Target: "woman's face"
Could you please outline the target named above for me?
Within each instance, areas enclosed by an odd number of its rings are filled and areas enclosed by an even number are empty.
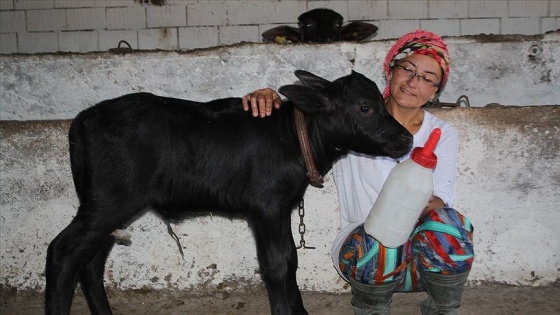
[[[436,60],[429,56],[416,54],[406,57],[396,62],[396,66],[392,69],[390,85],[391,94],[390,98],[400,106],[411,108],[419,108],[426,104],[430,100],[435,98],[440,83],[442,79],[442,69]]]

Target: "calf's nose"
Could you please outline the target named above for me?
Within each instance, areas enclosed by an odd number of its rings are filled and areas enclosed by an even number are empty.
[[[402,135],[401,136],[402,143],[406,145],[408,149],[408,150],[412,149],[413,141],[413,135],[408,132],[407,132]]]
[[[408,132],[407,132],[401,136],[402,140],[406,143],[412,143],[413,141],[413,136]]]

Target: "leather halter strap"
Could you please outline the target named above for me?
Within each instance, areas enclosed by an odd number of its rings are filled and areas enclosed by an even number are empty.
[[[307,130],[304,114],[298,109],[294,107],[294,114],[297,133],[301,152],[302,152],[307,172],[306,174],[309,179],[311,185],[315,187],[322,188],[324,182],[323,178],[316,168]]]

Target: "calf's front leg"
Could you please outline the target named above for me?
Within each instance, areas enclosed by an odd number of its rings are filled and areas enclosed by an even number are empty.
[[[297,284],[296,275],[298,263],[297,253],[293,239],[291,228],[291,219],[289,214],[282,217],[273,218],[260,215],[252,218],[252,226],[255,236],[258,260],[263,281],[267,289],[271,308],[271,314],[280,314],[284,315],[295,314],[308,314],[304,307],[300,292]],[[267,211],[258,211],[259,215]]]

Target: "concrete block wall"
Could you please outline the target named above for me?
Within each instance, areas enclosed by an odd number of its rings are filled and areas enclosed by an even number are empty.
[[[101,100],[139,91],[200,101],[243,94],[263,86],[277,87],[295,82],[294,69],[305,69],[330,80],[354,70],[366,74],[380,85],[384,82],[378,69],[392,40],[361,43],[334,43],[322,45],[282,45],[251,43],[184,52],[166,51],[134,52],[125,55],[109,53],[13,55],[0,55],[0,286],[22,290],[42,290],[45,284],[44,267],[47,244],[71,221],[78,205],[70,173],[67,134],[70,120],[81,110]],[[432,111],[454,125],[459,132],[460,140],[456,207],[471,219],[475,227],[476,262],[469,279],[473,284],[495,282],[516,285],[552,285],[560,280],[560,241],[557,237],[560,175],[560,68],[560,32],[538,36],[518,36],[513,40],[492,42],[470,37],[452,37],[447,41],[451,51],[458,55],[443,100],[454,100],[461,94],[469,95],[472,107]],[[254,241],[245,221],[228,219],[213,214],[174,225],[174,231],[180,238],[186,257],[182,259],[163,222],[153,214],[147,214],[130,226],[134,241],[130,247],[116,246],[109,257],[105,280],[108,287],[116,289],[181,289],[204,290],[219,287],[229,291],[260,283]],[[328,173],[324,189],[309,188],[305,196],[306,244],[317,249],[299,251],[298,283],[304,291],[349,292],[333,268],[329,253],[339,222],[338,202],[332,176]],[[293,236],[298,243],[298,213],[294,211],[292,219]],[[519,106],[473,107],[491,102]]]
[[[349,0],[332,1],[296,0],[289,1],[269,0],[256,1],[168,0],[161,6],[151,4],[149,0],[0,0],[0,54],[35,53],[65,51],[77,52],[104,51],[117,46],[120,40],[125,40],[135,49],[185,50],[237,43],[242,41],[261,42],[261,33],[277,25],[286,24],[296,25],[297,18],[302,12],[319,7],[331,8],[342,14],[346,21],[363,20],[376,24],[379,28],[378,34],[371,39],[395,38],[410,30],[418,28],[431,30],[444,36],[487,34],[517,34],[532,35],[560,29],[560,0],[537,0],[529,1],[507,0]]]

